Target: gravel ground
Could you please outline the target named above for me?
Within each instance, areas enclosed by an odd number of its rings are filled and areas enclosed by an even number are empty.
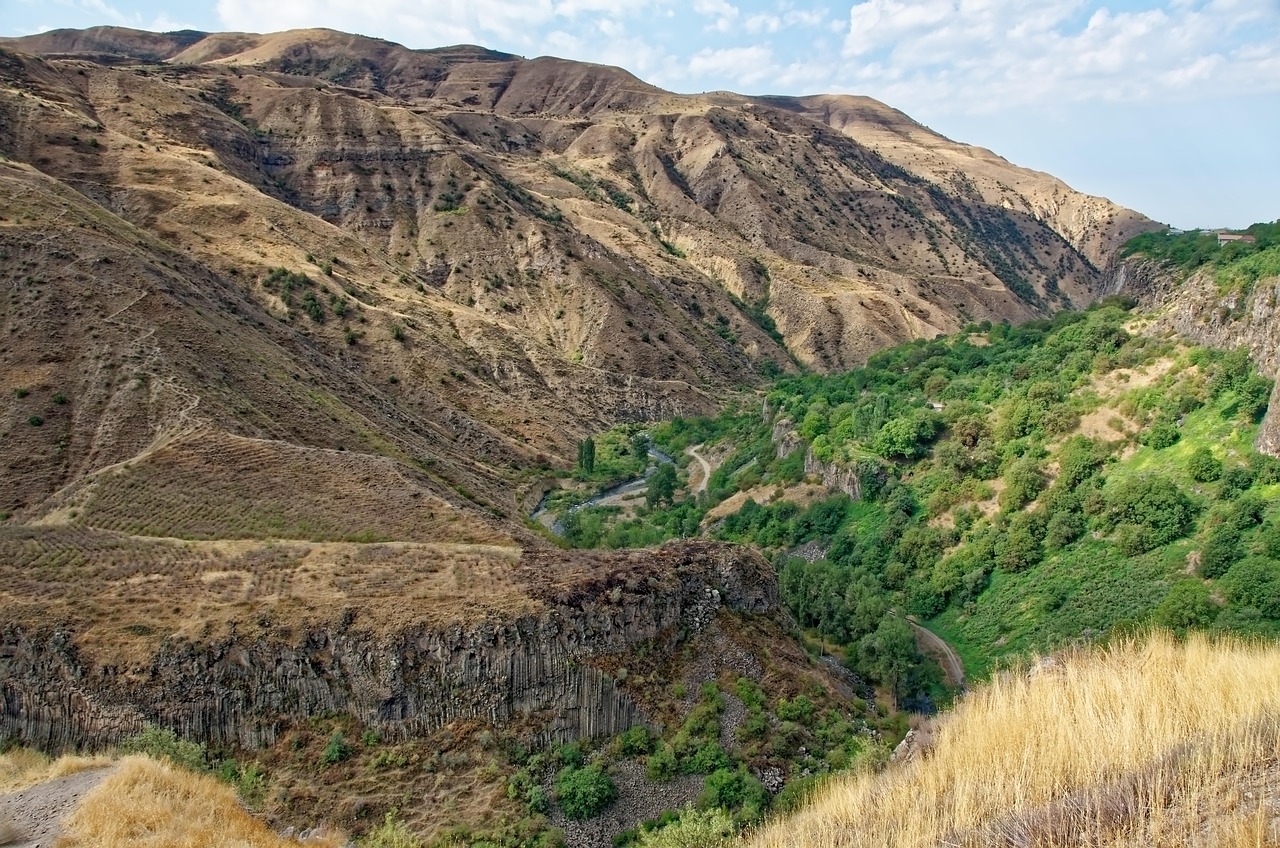
[[[25,789],[0,795],[0,844],[6,844],[11,848],[53,848],[61,832],[61,821],[89,791],[96,787],[111,771],[111,766],[85,771],[32,786]],[[6,826],[11,827],[16,841],[3,842]]]

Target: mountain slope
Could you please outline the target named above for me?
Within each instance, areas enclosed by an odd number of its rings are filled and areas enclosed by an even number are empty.
[[[996,846],[1085,844],[1103,846],[1246,846],[1275,844],[1277,784],[1275,766],[1280,750],[1274,717],[1280,706],[1280,654],[1274,646],[1192,638],[1183,644],[1160,635],[1141,642],[1123,642],[1108,649],[1049,659],[1022,673],[1006,673],[969,696],[925,735],[911,757],[880,774],[857,775],[831,782],[804,810],[764,828],[747,842],[755,846],[925,846],[929,845]]]

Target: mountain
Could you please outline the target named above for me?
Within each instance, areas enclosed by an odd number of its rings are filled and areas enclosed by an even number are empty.
[[[166,381],[201,402],[175,425],[180,407],[150,410],[148,426],[115,448],[74,438],[55,457],[34,450],[25,480],[1,508],[26,509],[87,471],[124,460],[176,427],[213,425],[255,439],[272,433],[319,448],[389,452],[371,442],[385,438],[425,461],[438,450],[414,443],[428,437],[449,447],[433,466],[513,509],[493,475],[565,457],[577,437],[606,423],[711,411],[724,393],[800,363],[822,370],[850,367],[886,344],[955,329],[967,320],[1023,319],[1098,295],[1111,245],[1151,221],[940,137],[874,101],[853,98],[755,99],[726,94],[682,96],[661,91],[620,70],[547,58],[526,60],[469,46],[425,51],[320,29],[266,35],[139,32],[99,27],[4,41],[1,151],[24,212],[6,219],[7,257],[22,279],[42,280],[53,302],[121,287],[98,311],[73,314],[67,329],[85,344],[98,320],[147,340],[155,384]],[[260,367],[219,376],[217,393],[267,392],[275,397],[215,401],[207,381],[181,362],[226,363],[216,352],[173,349],[142,301],[113,316],[149,288],[141,266],[157,261],[185,281],[163,314],[204,322],[237,321],[239,333],[221,337],[208,326],[176,333],[187,344],[262,351]],[[48,387],[64,393],[86,374],[87,349],[54,363],[39,335],[5,350],[7,373],[65,369]],[[294,412],[304,384],[325,380],[359,412]],[[69,265],[50,240],[69,239],[69,216],[98,255]],[[24,334],[39,332],[27,300],[11,302],[7,318]],[[309,277],[309,283],[269,278],[276,267]],[[299,372],[298,357],[325,374]],[[193,311],[193,299],[222,298]],[[80,413],[80,426],[103,429]]]
[[[672,95],[615,68],[459,46],[425,51],[320,29],[257,35],[91,28],[0,41],[0,381],[0,603],[0,730],[49,748],[116,742],[154,723],[273,769],[272,814],[297,824],[324,814],[364,830],[403,804],[397,788],[410,785],[442,803],[415,807],[419,833],[535,815],[539,834],[549,825],[531,749],[649,727],[680,730],[660,745],[644,735],[671,805],[694,800],[704,773],[744,782],[748,760],[774,792],[792,778],[872,758],[899,721],[864,683],[796,642],[771,567],[747,548],[691,542],[621,554],[562,551],[525,519],[583,438],[613,424],[709,415],[783,373],[844,371],[894,343],[959,330],[970,322],[1024,321],[1099,298],[1118,243],[1156,225],[1139,215],[935,134],[892,109],[862,98],[752,98],[729,93]],[[575,845],[609,844],[610,835],[562,822]],[[625,804],[618,831],[663,811]],[[645,768],[620,791],[644,797]],[[739,807],[765,790],[739,785]]]

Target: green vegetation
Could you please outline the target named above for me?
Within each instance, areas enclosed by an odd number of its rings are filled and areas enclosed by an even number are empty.
[[[572,820],[579,820],[595,817],[617,798],[617,788],[612,779],[598,763],[583,767],[567,766],[558,773],[556,780],[556,799],[566,817]]]
[[[171,729],[148,725],[143,730],[120,743],[119,750],[122,754],[143,754],[159,760],[166,760],[179,767],[195,773],[211,773],[233,787],[244,801],[252,807],[258,807],[263,799],[266,783],[266,775],[258,762],[242,764],[234,759],[218,759],[211,757],[204,745],[182,739]]]
[[[352,750],[350,746],[346,741],[341,731],[335,730],[330,737],[321,755],[321,762],[326,765],[332,765],[342,761],[351,756]]]
[[[1280,275],[1280,220],[1272,223],[1255,223],[1241,233],[1255,238],[1254,243],[1232,242],[1219,246],[1216,234],[1196,231],[1175,234],[1167,232],[1144,233],[1130,240],[1123,248],[1122,255],[1128,256],[1138,254],[1162,261],[1189,273],[1203,266],[1212,268],[1220,289],[1247,293],[1260,278]]]
[[[628,517],[606,509],[580,510],[571,543],[583,546],[633,547],[696,534],[753,545],[776,560],[783,598],[803,630],[836,651],[854,671],[916,707],[942,696],[936,667],[918,657],[905,615],[915,615],[958,650],[971,676],[980,676],[1004,658],[1154,622],[1176,628],[1203,627],[1280,636],[1280,611],[1267,594],[1280,567],[1280,463],[1255,453],[1251,445],[1272,384],[1253,373],[1246,354],[1182,347],[1172,341],[1132,335],[1126,328],[1132,304],[1114,298],[1098,307],[1020,326],[977,324],[952,337],[909,343],[876,355],[862,368],[837,376],[806,375],[778,381],[766,397],[770,420],[761,419],[758,400],[714,419],[677,419],[648,429],[654,445],[677,458],[693,443],[724,456],[701,495],[665,491]],[[848,492],[819,498],[792,496],[804,475],[805,452],[840,475]],[[669,771],[688,754],[660,747],[650,761],[651,771]],[[775,427],[801,446],[780,456],[772,437]],[[738,492],[738,507],[709,512]]]

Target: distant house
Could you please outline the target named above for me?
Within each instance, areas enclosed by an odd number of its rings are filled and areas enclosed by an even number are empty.
[[[1238,242],[1248,244],[1256,243],[1256,238],[1251,235],[1239,234],[1224,232],[1216,232],[1218,246],[1222,246],[1229,243]]]

